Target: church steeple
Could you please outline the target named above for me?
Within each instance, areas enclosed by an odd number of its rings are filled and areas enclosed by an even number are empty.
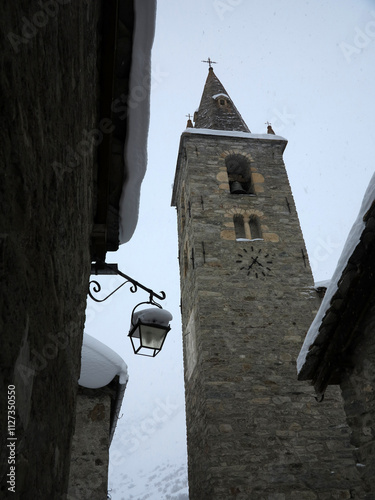
[[[190,500],[269,499],[348,498],[351,493],[357,498],[357,471],[352,460],[339,392],[332,392],[325,406],[311,403],[311,387],[297,380],[295,362],[305,333],[315,314],[318,299],[313,290],[313,279],[283,158],[287,140],[274,134],[270,123],[267,134],[250,134],[246,125],[210,66],[194,128],[188,127],[182,134],[178,155],[172,203],[177,208],[181,286],[181,307],[183,342]]]
[[[197,128],[213,129],[218,130],[237,131],[250,132],[246,124],[220,81],[215,74],[212,67],[210,66],[207,78],[199,107],[194,116],[195,126]]]

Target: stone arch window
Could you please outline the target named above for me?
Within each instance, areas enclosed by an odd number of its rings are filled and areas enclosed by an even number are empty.
[[[219,107],[227,107],[230,101],[228,96],[225,94],[218,94],[212,97],[215,99],[218,106]]]
[[[249,225],[251,238],[252,240],[257,239],[262,239],[262,233],[260,224],[259,219],[256,215],[251,215],[249,219]]]
[[[242,214],[235,214],[233,218],[235,231],[235,235],[237,240],[240,239],[247,239],[246,235],[245,228],[244,218]]]
[[[226,157],[225,161],[227,170],[229,185],[231,194],[254,194],[254,189],[251,176],[250,164],[248,159],[244,156],[240,154],[233,154]]]

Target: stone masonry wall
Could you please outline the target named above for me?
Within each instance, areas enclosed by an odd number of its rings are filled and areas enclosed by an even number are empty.
[[[231,497],[240,500],[297,500],[362,498],[358,474],[355,467],[339,391],[335,388],[330,389],[323,404],[317,403],[312,386],[297,381],[295,362],[305,334],[320,303],[312,289],[313,281],[293,199],[282,158],[285,141],[230,138],[186,133],[182,139],[176,197],[178,207],[181,281],[188,447],[189,487],[191,500],[226,500]],[[248,159],[253,179],[255,195],[230,195],[224,158],[239,153]],[[259,217],[262,240],[236,241],[233,218],[237,214]]]
[[[347,371],[342,381],[341,386],[348,423],[352,431],[351,441],[355,448],[355,453],[356,466],[363,481],[365,490],[367,494],[366,498],[375,499],[375,431],[375,340],[374,336],[375,326],[375,306],[373,300],[368,312],[362,320],[358,329],[361,333],[361,341],[353,352],[351,364],[354,368]]]
[[[108,489],[109,443],[111,403],[113,392],[108,388],[93,390],[80,388],[77,400],[76,423],[75,433],[73,439],[71,461],[72,462],[69,480],[69,500],[102,500],[106,498]]]
[[[78,378],[85,307],[90,268],[89,240],[92,227],[94,152],[84,133],[96,128],[98,91],[97,78],[98,22],[100,15],[100,2],[59,0],[40,1],[16,0],[3,3],[0,20],[3,37],[0,60],[1,123],[0,176],[0,327],[1,337],[0,364],[1,478],[0,497],[10,499],[8,488],[15,482],[15,498],[61,499],[66,497]],[[8,384],[14,387],[16,424],[9,427],[14,436],[7,433],[6,395]],[[14,437],[18,440],[10,441],[6,437]],[[11,441],[14,448],[6,447]]]

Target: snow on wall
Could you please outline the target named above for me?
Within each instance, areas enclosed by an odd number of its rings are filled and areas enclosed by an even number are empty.
[[[147,163],[147,142],[150,110],[151,52],[154,37],[156,13],[156,0],[134,0],[135,20],[131,69],[130,74],[128,106],[128,133],[124,150],[125,162],[127,169],[123,188],[120,200],[120,217],[119,238],[120,244],[128,242],[132,236],[136,227],[138,219],[140,191],[142,181],[146,171]]]
[[[362,218],[370,208],[375,198],[375,173],[371,179],[364,196],[360,210],[356,220],[353,225],[345,244],[337,266],[332,278],[329,283],[326,293],[317,314],[308,331],[297,361],[297,370],[299,374],[304,364],[310,347],[314,342],[318,335],[321,323],[326,313],[330,306],[331,300],[338,288],[338,283],[350,257],[358,244],[362,233],[365,227],[365,223]]]
[[[124,385],[128,382],[128,373],[127,366],[124,361],[117,353],[101,342],[88,334],[84,332],[81,356],[81,370],[80,377],[78,381],[79,385],[91,389],[104,387],[110,383],[116,375],[119,375],[119,384]]]
[[[281,140],[286,141],[284,137],[276,135],[270,134],[256,134],[247,132],[237,131],[218,130],[212,129],[192,128],[188,128],[182,133],[191,133],[207,135],[212,135],[233,137],[237,137],[255,139],[277,140]]]

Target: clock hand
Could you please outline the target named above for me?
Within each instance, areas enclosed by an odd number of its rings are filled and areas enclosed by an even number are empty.
[[[256,263],[257,264],[262,267],[264,267],[263,264],[258,261],[258,258],[259,256],[255,257],[256,258],[252,257],[253,261],[252,265]]]
[[[249,266],[248,269],[252,269],[251,268],[254,264],[255,263],[257,262],[257,258],[259,257],[253,258],[255,257],[251,257],[253,261]]]

